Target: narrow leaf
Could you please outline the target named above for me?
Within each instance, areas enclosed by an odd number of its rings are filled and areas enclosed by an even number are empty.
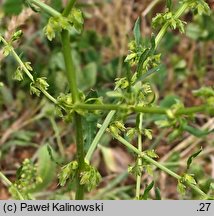
[[[139,46],[141,41],[141,33],[140,29],[141,21],[139,16],[136,22],[135,21],[134,30],[134,36],[137,46]]]
[[[189,169],[192,162],[194,158],[196,158],[202,151],[203,150],[201,146],[201,149],[195,153],[191,155],[188,159],[187,164],[187,171]]]
[[[140,57],[139,62],[137,69],[137,77],[139,78],[141,74],[143,66],[143,64],[149,55],[150,53],[150,49],[147,48],[142,54]]]
[[[150,192],[154,185],[154,181],[152,181],[145,189],[145,190],[141,198],[143,200],[147,200],[148,198],[149,192]]]
[[[161,200],[162,199],[161,196],[160,190],[157,186],[155,189],[155,196],[156,200]]]
[[[172,0],[167,0],[166,4],[167,2],[167,7],[169,10],[170,12],[172,8]]]
[[[137,81],[142,81],[146,79],[146,78],[154,73],[159,71],[161,67],[161,65],[158,66],[147,71],[146,73],[139,77]]]
[[[185,124],[183,127],[184,130],[195,136],[200,138],[214,132],[214,130],[209,131],[207,130],[201,130],[197,128],[195,128],[189,125]]]

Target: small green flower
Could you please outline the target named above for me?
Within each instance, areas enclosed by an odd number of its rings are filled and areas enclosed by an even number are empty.
[[[23,71],[21,67],[20,66],[18,67],[17,68],[13,76],[13,79],[16,80],[20,81],[23,80]]]
[[[10,53],[12,50],[12,46],[9,44],[3,47],[3,51],[2,51],[4,56],[7,57]]]
[[[43,181],[42,177],[38,174],[38,170],[36,165],[30,160],[29,159],[25,159],[23,162],[21,167],[17,170],[16,176],[16,181],[10,186],[9,190],[12,195],[15,199],[18,199],[19,197],[15,188],[18,188],[21,193],[24,197],[26,199],[30,199],[29,194],[30,196],[31,191],[35,189],[37,185],[41,184]]]
[[[11,40],[12,42],[17,40],[20,39],[23,34],[22,30],[18,30],[20,31],[17,31],[12,35]]]
[[[72,181],[76,175],[77,173],[78,166],[78,162],[77,161],[73,161],[67,164],[62,167],[60,173],[58,174],[59,182],[60,186],[64,186],[68,180]]]

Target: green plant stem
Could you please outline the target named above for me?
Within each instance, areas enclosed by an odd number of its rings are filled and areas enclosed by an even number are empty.
[[[70,0],[63,12],[62,15],[66,17],[67,16],[68,16],[72,9],[76,1],[77,0]]]
[[[143,149],[142,144],[142,136],[141,132],[142,130],[142,126],[143,114],[141,113],[140,112],[139,116],[138,129],[138,149],[141,153]],[[136,181],[136,198],[139,199],[140,197],[141,181],[142,176],[142,172],[141,172],[139,173],[138,173]],[[138,157],[137,161],[137,165],[140,170],[141,170],[142,166],[142,158],[140,157]]]
[[[70,38],[69,33],[67,30],[63,30],[61,34],[62,46],[62,50],[64,58],[66,70],[67,77],[72,95],[73,102],[75,103],[79,101],[79,96],[76,79],[76,74],[72,58],[70,44]],[[74,119],[76,128],[76,132],[77,154],[77,159],[79,166],[77,179],[76,180],[77,182],[76,199],[83,199],[84,197],[84,188],[80,183],[80,175],[84,165],[84,155],[83,138],[82,123],[81,116],[77,113],[74,114]],[[61,14],[49,6],[37,0],[30,0],[30,2],[42,9],[44,11],[51,16],[62,16],[60,15],[67,16],[70,12],[75,2],[75,1],[71,0],[67,5],[63,13],[64,14]]]
[[[166,115],[168,109],[157,107],[147,107],[137,106],[133,108],[134,107],[128,107],[127,105],[109,104],[98,105],[92,104],[75,104],[73,108],[75,109],[92,110],[111,110],[108,114],[103,123],[103,127],[101,127],[94,139],[86,155],[85,159],[88,163],[91,159],[92,155],[96,148],[105,130],[108,126],[116,112],[116,111],[121,110],[125,110],[132,109],[133,111],[137,111],[143,113],[157,114],[161,114]],[[186,114],[187,115],[193,114],[197,112],[207,112],[211,114],[213,113],[214,115],[214,110],[211,106],[209,112],[209,108],[205,105],[201,105],[203,106],[200,106],[185,108],[178,110],[175,114],[175,116],[182,115]]]
[[[78,104],[74,104],[72,108],[75,110],[77,110],[79,109],[92,111],[97,110],[104,110],[102,111],[114,110],[118,111],[125,110],[132,110],[133,112],[137,112],[155,114],[162,114],[166,115],[169,108],[164,108],[156,106],[149,107],[139,106],[132,106],[124,104],[86,104],[76,103]],[[180,109],[174,113],[175,116],[184,115],[188,115],[193,114],[198,112],[202,112],[212,114],[214,114],[214,107],[213,107],[206,105],[202,105],[200,106],[196,106],[184,108]]]
[[[116,110],[128,109],[126,105],[115,105],[111,104],[99,105],[77,104],[75,104],[74,108],[78,109],[78,108],[82,109],[91,110],[113,110],[118,111]],[[142,107],[136,107],[134,111],[136,111],[144,113],[151,113],[162,114],[166,114],[166,110],[162,108],[158,107],[159,108],[149,107],[150,108]],[[157,48],[161,40],[165,34],[168,28],[168,25],[164,25],[157,35],[155,39],[155,47]],[[176,18],[179,18],[182,14],[188,7],[189,6],[185,3],[179,8],[175,15]],[[92,145],[89,149],[90,155],[90,158],[92,154],[96,148],[96,146],[98,143],[103,133],[103,130],[101,134],[99,137],[94,137],[96,138],[96,142],[93,141],[93,147]],[[186,108],[186,113],[192,113],[193,109],[194,110],[195,108],[196,112],[200,112],[208,109],[202,106],[201,107],[197,107],[191,108]],[[114,115],[113,114],[109,120],[109,124],[110,122]],[[181,113],[185,110],[181,110],[180,109],[179,114],[183,114]],[[108,114],[106,118],[108,118],[109,117]],[[212,111],[213,113],[214,115],[214,111]],[[115,114],[117,112],[113,113]]]
[[[73,62],[71,53],[70,40],[69,32],[67,30],[63,30],[61,34],[62,42],[62,47],[64,59],[66,67],[67,77],[69,84],[69,85],[72,95],[73,102],[76,103],[79,99],[79,95],[78,91],[76,78],[76,74]]]
[[[84,185],[81,185],[80,183],[82,170],[84,169],[84,148],[83,139],[82,122],[82,117],[77,113],[74,114],[74,118],[76,129],[76,138],[77,152],[78,170],[76,180],[77,187],[76,190],[76,194],[75,199],[78,200],[83,200],[84,198]]]
[[[72,93],[72,99],[75,104],[79,101],[79,93],[77,85],[76,71],[75,70],[71,52],[70,41],[70,36],[68,31],[67,30],[63,30],[61,34],[62,46],[62,50],[64,58],[67,76],[71,93]],[[76,178],[77,187],[76,190],[76,195],[75,200],[80,200],[84,199],[84,185],[81,185],[80,183],[82,170],[84,169],[84,152],[83,133],[82,122],[82,118],[76,111],[74,114],[74,119],[76,130],[75,129],[76,135],[77,155],[78,166],[78,170]],[[65,16],[69,14],[75,2],[75,1],[71,0],[68,4],[64,11]]]
[[[111,135],[121,143],[141,157],[143,159],[157,167],[161,170],[165,172],[178,180],[180,180],[182,177],[169,169],[160,163],[154,160],[144,153],[140,151],[130,143],[124,139],[124,138],[119,135],[115,136],[115,135],[111,133]],[[206,194],[197,186],[193,184],[188,183],[186,184],[190,187],[200,195],[204,198],[208,198]],[[106,131],[110,133],[110,130],[107,129]],[[97,126],[100,127],[100,125]]]
[[[165,23],[157,35],[155,39],[156,49],[159,44],[161,40],[167,31],[167,30],[169,26],[169,24],[167,23]],[[185,3],[181,5],[175,14],[174,17],[175,18],[177,19],[178,18],[186,11],[189,6],[189,4],[187,3]]]
[[[102,136],[106,130],[108,126],[111,121],[112,118],[116,112],[117,111],[110,111],[104,121],[100,129],[96,135],[85,157],[85,161],[89,163],[91,159],[92,155],[96,148]]]
[[[41,92],[51,101],[55,104],[57,104],[57,100],[52,96],[45,90],[44,89],[40,89]],[[61,106],[61,108],[62,108],[62,107]]]
[[[0,171],[0,179],[1,179],[6,183],[8,187],[11,187],[12,186],[15,190],[20,200],[26,200],[24,198],[18,189],[14,186],[13,185],[11,181]]]
[[[44,3],[38,0],[28,0],[29,2],[35,5],[45,12],[51,16],[55,17],[57,16],[61,16],[61,13],[60,13],[51,7]]]

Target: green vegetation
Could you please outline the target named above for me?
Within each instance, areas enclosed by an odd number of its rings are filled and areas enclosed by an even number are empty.
[[[3,135],[0,141],[2,162],[13,146],[33,148],[34,155],[25,159],[17,170],[15,180],[9,180],[1,167],[0,177],[7,187],[9,192],[14,199],[37,199],[41,198],[66,199],[139,199],[158,199],[165,198],[158,186],[158,169],[175,179],[176,183],[175,189],[180,194],[180,198],[198,199],[214,199],[212,179],[208,177],[202,178],[203,184],[199,182],[203,172],[199,165],[198,172],[194,171],[193,162],[204,152],[200,146],[191,149],[185,162],[176,151],[168,155],[168,161],[161,162],[161,158],[156,148],[162,138],[167,135],[166,142],[171,143],[176,140],[180,140],[188,134],[199,139],[213,135],[213,128],[198,128],[194,124],[199,114],[211,121],[214,114],[214,89],[212,85],[206,86],[202,85],[203,73],[196,74],[201,85],[200,89],[194,89],[193,94],[199,103],[188,106],[178,97],[169,93],[163,94],[164,86],[164,81],[167,71],[161,61],[168,56],[175,72],[173,82],[185,83],[185,79],[188,75],[186,61],[178,55],[173,56],[172,48],[179,38],[180,33],[185,33],[187,25],[187,35],[193,40],[209,40],[211,30],[202,27],[203,19],[212,19],[212,13],[207,3],[202,0],[183,0],[173,7],[171,0],[167,0],[167,7],[163,13],[158,13],[152,20],[151,25],[154,29],[150,37],[142,37],[141,24],[141,18],[136,19],[133,29],[133,38],[127,45],[129,50],[127,56],[118,56],[105,65],[103,58],[99,53],[103,46],[109,46],[113,38],[101,38],[97,33],[89,30],[84,30],[84,17],[88,17],[83,6],[74,0],[70,0],[65,7],[60,3],[53,3],[49,5],[38,0],[25,0],[18,10],[10,0],[4,4],[5,15],[2,15],[3,20],[9,18],[11,14],[19,14],[22,9],[26,10],[30,8],[39,15],[39,27],[36,32],[28,34],[29,39],[22,39],[26,33],[20,27],[25,21],[8,33],[3,23],[0,33],[0,39],[4,60],[1,60],[4,73],[1,83],[1,110],[18,102],[17,111],[22,109],[22,103],[27,103],[26,109],[30,116],[27,120],[21,119],[15,131],[9,132],[14,135]],[[114,150],[107,145],[112,142],[122,144],[121,150],[127,154],[133,156],[132,163],[125,168],[135,180],[136,184],[119,185],[121,181],[128,177],[126,172],[117,175],[107,184],[103,182],[105,186],[101,186],[103,171],[99,166],[99,162],[93,161],[97,149],[102,152],[104,161],[109,158],[109,167]],[[23,130],[25,126],[36,122],[44,130],[48,131],[47,127],[52,128],[57,146],[53,146],[53,140],[45,138],[39,146],[33,142],[37,129],[31,131]],[[184,15],[193,13],[193,24],[181,19]],[[207,63],[198,56],[202,64],[196,63],[194,67],[203,69]],[[38,51],[30,46],[36,38],[40,47]],[[50,190],[47,196],[42,193],[55,184],[60,185]],[[16,102],[10,90],[18,91]],[[69,156],[68,143],[76,143],[71,145],[73,150]],[[172,35],[169,29],[180,31],[178,35]],[[37,52],[41,52],[42,48],[47,53],[37,57]],[[19,91],[30,87],[30,93]],[[183,169],[177,169],[179,164],[184,162]],[[9,11],[9,5],[17,9]],[[28,96],[31,104],[25,101]],[[118,74],[116,67],[122,70]],[[162,100],[158,100],[158,95],[162,96]],[[16,81],[21,81],[18,87]],[[93,190],[98,190],[94,196]],[[121,58],[124,63],[120,66]],[[115,80],[114,87],[111,80]],[[9,122],[3,126],[8,127]],[[33,53],[28,55],[28,51]]]

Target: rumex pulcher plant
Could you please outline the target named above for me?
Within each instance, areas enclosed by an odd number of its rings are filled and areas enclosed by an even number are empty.
[[[210,10],[208,4],[202,0],[181,0],[177,9],[175,11],[171,0],[167,0],[167,9],[153,18],[152,25],[156,32],[151,35],[149,42],[141,36],[140,24],[141,20],[138,18],[134,27],[134,39],[128,44],[129,52],[124,61],[126,67],[125,76],[116,78],[114,90],[107,92],[107,98],[111,98],[111,103],[106,103],[107,99],[86,95],[78,89],[76,70],[72,59],[71,48],[70,31],[74,30],[78,33],[82,33],[84,21],[83,14],[79,8],[75,7],[76,0],[69,0],[62,14],[39,0],[25,0],[24,3],[29,7],[39,13],[45,13],[50,17],[47,24],[43,30],[49,41],[53,41],[56,37],[60,37],[65,65],[67,78],[70,91],[68,94],[62,93],[56,98],[48,93],[48,77],[40,77],[34,78],[34,71],[30,62],[23,62],[20,56],[13,47],[13,43],[22,37],[22,30],[17,30],[8,41],[0,34],[0,41],[3,46],[3,52],[4,56],[12,55],[17,62],[18,66],[14,73],[14,79],[20,81],[27,77],[31,80],[30,87],[30,93],[39,96],[43,95],[54,104],[56,113],[65,120],[74,124],[77,150],[76,159],[63,166],[58,176],[60,185],[63,186],[70,181],[75,181],[76,185],[76,195],[75,199],[84,199],[85,192],[91,190],[97,186],[101,180],[101,176],[96,168],[90,164],[94,152],[103,134],[108,133],[136,155],[136,160],[135,164],[129,167],[128,171],[136,177],[136,199],[147,199],[149,191],[154,187],[154,181],[145,188],[143,195],[141,192],[141,179],[143,171],[153,176],[153,166],[160,169],[176,179],[178,183],[178,191],[184,195],[188,186],[199,195],[201,199],[209,199],[213,198],[209,194],[205,194],[198,186],[194,177],[189,171],[192,161],[201,151],[201,149],[195,153],[188,159],[186,172],[182,174],[178,174],[168,168],[156,160],[159,156],[156,154],[155,149],[145,149],[143,145],[143,139],[152,139],[152,131],[148,128],[143,128],[143,121],[146,114],[151,115],[162,115],[163,118],[154,122],[160,127],[170,127],[174,129],[170,136],[173,140],[185,131],[200,136],[210,133],[210,131],[200,131],[191,127],[189,123],[196,113],[204,113],[213,117],[214,111],[214,90],[210,87],[203,87],[193,93],[197,96],[204,98],[204,104],[192,107],[185,107],[183,103],[178,100],[169,108],[165,108],[155,105],[156,101],[156,97],[153,89],[148,80],[149,76],[154,73],[158,73],[161,56],[157,48],[168,29],[178,29],[181,33],[185,33],[185,27],[186,23],[181,18],[183,14],[190,10],[194,11],[194,15],[209,14]],[[42,181],[42,177],[40,178],[36,173],[36,168],[29,160],[25,160],[20,170],[15,183],[11,183],[1,172],[0,177],[7,182],[10,187],[10,191],[14,198],[21,199],[31,199],[30,190],[29,185],[36,184]],[[84,139],[83,122],[87,115],[92,113],[101,117],[106,116],[104,121],[97,124],[98,131],[90,145],[89,149],[85,152],[84,143]],[[136,122],[135,127],[131,128],[126,126],[126,120],[132,113],[136,113]],[[137,148],[132,144],[132,140],[137,138]]]

